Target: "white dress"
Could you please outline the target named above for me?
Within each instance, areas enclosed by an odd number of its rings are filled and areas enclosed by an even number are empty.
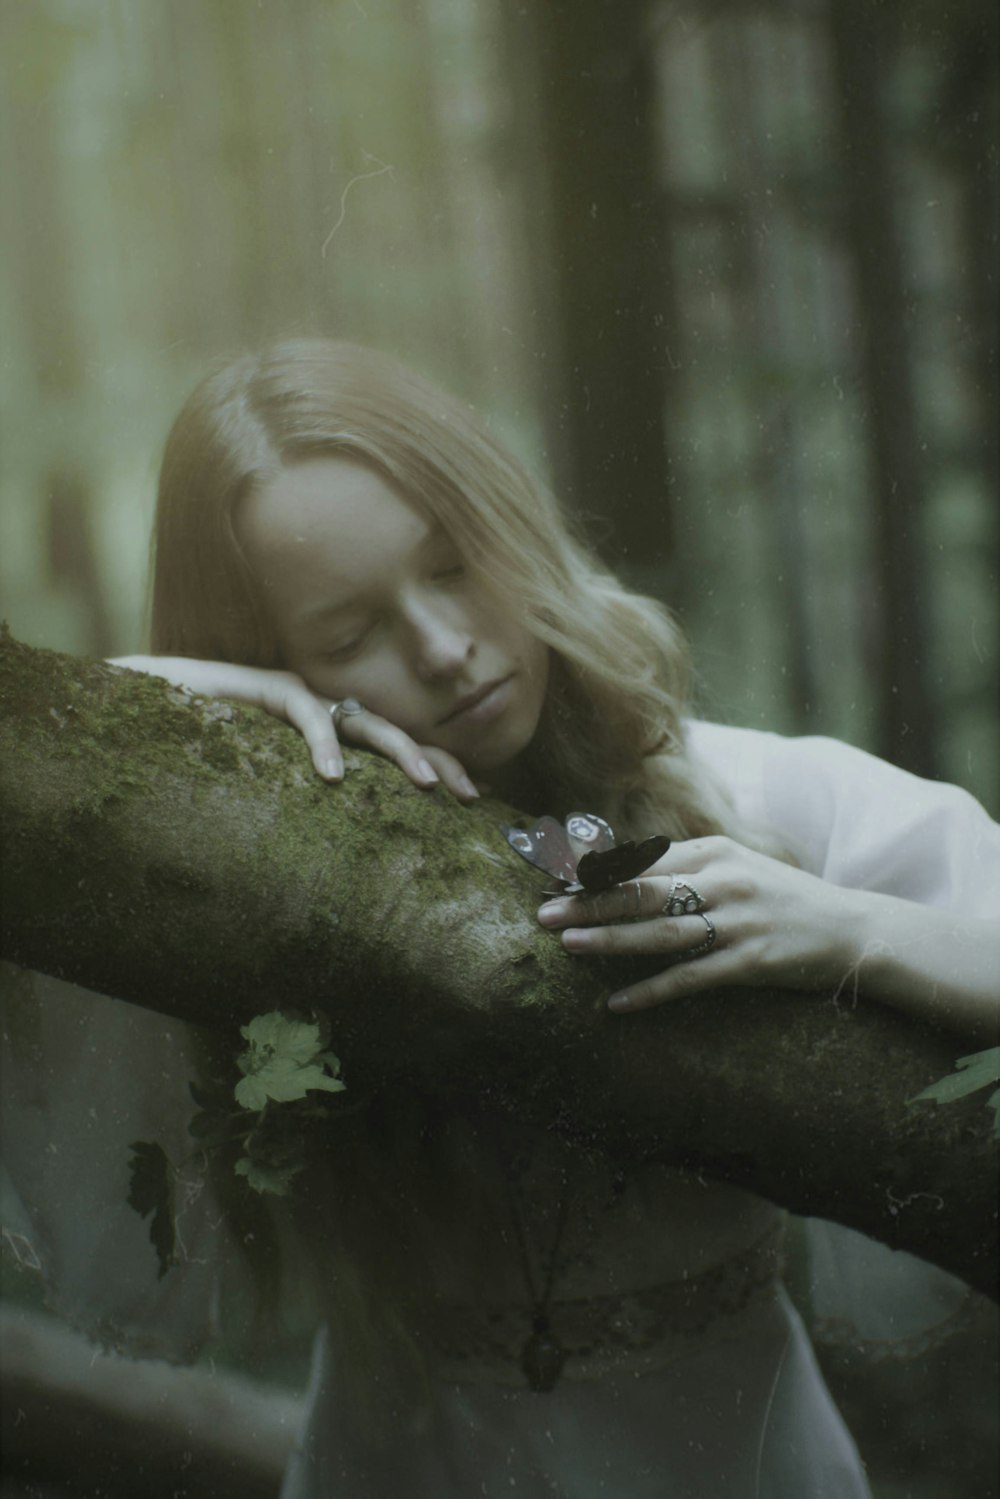
[[[801,1324],[776,1277],[773,1253],[782,1215],[761,1200],[727,1186],[694,1181],[653,1165],[632,1173],[612,1207],[600,1168],[571,1162],[569,1148],[540,1141],[519,1187],[534,1234],[530,1250],[535,1288],[545,1276],[544,1242],[560,1177],[575,1184],[571,1215],[586,1246],[567,1250],[549,1308],[552,1328],[569,1354],[560,1382],[549,1394],[528,1390],[517,1356],[531,1325],[531,1307],[514,1245],[506,1283],[479,1280],[463,1306],[450,1304],[448,1277],[431,1287],[452,1340],[427,1413],[397,1422],[390,1439],[364,1436],[339,1399],[337,1353],[325,1336],[317,1344],[310,1394],[310,1417],[286,1478],[282,1499],[402,1494],[438,1499],[517,1494],[526,1499],[858,1499],[869,1492],[856,1451],[823,1384]],[[962,790],[919,780],[843,744],[693,723],[689,727],[693,756],[711,769],[744,825],[774,833],[805,869],[833,882],[985,915],[1000,914],[1000,830]],[[865,1263],[884,1275],[887,1260],[908,1260],[874,1244]],[[878,1336],[894,1335],[889,1315]]]
[[[777,1279],[783,1214],[749,1193],[646,1164],[620,1180],[611,1167],[549,1138],[522,1135],[512,1140],[515,1180],[472,1152],[477,1199],[494,1205],[482,1218],[449,1211],[427,1291],[433,1305],[430,1398],[396,1414],[376,1441],[338,1395],[339,1364],[327,1335],[317,1338],[306,1423],[286,1478],[282,1499],[377,1499],[396,1493],[427,1499],[517,1495],[537,1499],[863,1499],[868,1490],[855,1449],[822,1383],[807,1338]],[[56,1308],[104,1342],[131,1351],[190,1357],[216,1335],[226,1296],[239,1309],[243,1289],[234,1253],[209,1194],[194,1189],[182,1215],[182,1265],[159,1280],[145,1227],[126,1205],[128,1143],[138,1138],[164,1140],[165,1122],[185,1119],[184,1081],[193,1071],[185,1026],[42,979],[31,991],[14,979],[4,1011],[4,1228],[8,1249],[45,1273]],[[1000,913],[1000,830],[971,798],[956,788],[921,781],[834,741],[777,736],[698,723],[689,726],[693,753],[713,770],[744,824],[772,830],[807,870],[837,883],[987,915]],[[553,1330],[569,1355],[561,1379],[548,1394],[529,1390],[519,1363],[565,1198],[568,1204],[548,1310]],[[509,1237],[509,1255],[496,1256],[496,1226]],[[494,1234],[489,1254],[477,1254],[477,1234]],[[113,1090],[106,1086],[109,1054],[119,1059]],[[456,1149],[469,1148],[456,1123]]]

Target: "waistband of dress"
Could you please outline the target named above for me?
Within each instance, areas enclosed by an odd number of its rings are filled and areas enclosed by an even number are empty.
[[[548,1308],[549,1328],[565,1354],[562,1379],[598,1379],[611,1372],[639,1374],[661,1368],[690,1351],[705,1337],[721,1334],[732,1319],[758,1301],[772,1294],[782,1271],[785,1222],[782,1216],[751,1246],[695,1275],[652,1286],[568,1300],[552,1299]],[[437,1304],[429,1333],[438,1377],[454,1383],[488,1383],[523,1388],[527,1382],[520,1363],[524,1348],[532,1333],[532,1309],[525,1303]]]

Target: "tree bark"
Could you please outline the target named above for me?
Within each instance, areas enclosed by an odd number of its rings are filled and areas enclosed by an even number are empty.
[[[622,967],[571,958],[534,920],[540,881],[507,847],[499,825],[516,814],[492,801],[470,809],[412,787],[398,771],[373,757],[354,754],[344,786],[330,789],[314,776],[299,736],[259,712],[195,698],[153,678],[20,646],[7,636],[0,643],[0,783],[2,787],[2,954],[14,961],[195,1022],[226,1026],[275,1007],[326,1009],[347,1075],[385,1088],[397,1078],[456,1103],[501,1110],[635,1154],[651,1153],[752,1189],[797,1212],[829,1217],[939,1264],[991,1292],[996,1249],[995,1146],[981,1094],[955,1104],[908,1107],[907,1100],[951,1068],[962,1042],[855,998],[849,981],[837,997],[730,989],[632,1017],[611,1017],[603,1000],[624,978]]]

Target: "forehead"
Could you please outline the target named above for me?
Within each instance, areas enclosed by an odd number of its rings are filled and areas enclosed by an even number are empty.
[[[431,535],[432,525],[384,478],[364,464],[337,457],[318,457],[289,465],[247,498],[239,518],[240,538],[265,585],[281,585],[291,570],[303,587],[313,575],[321,573],[325,586],[334,583],[353,588],[373,574],[404,560]]]

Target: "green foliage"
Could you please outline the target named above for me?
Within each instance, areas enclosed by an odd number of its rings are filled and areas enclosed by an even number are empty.
[[[174,1192],[173,1185],[176,1174],[162,1148],[156,1143],[137,1141],[129,1146],[133,1153],[129,1163],[131,1178],[127,1202],[144,1218],[151,1214],[149,1233],[159,1262],[158,1279],[162,1277],[175,1261]]]
[[[263,1110],[269,1101],[284,1103],[304,1099],[309,1090],[342,1091],[345,1085],[339,1079],[339,1059],[323,1049],[318,1025],[292,1020],[278,1011],[254,1018],[241,1032],[251,1045],[237,1059],[237,1064],[244,1076],[235,1089],[236,1101],[247,1110]]]
[[[994,1090],[986,1101],[986,1106],[994,1111],[994,1137],[1000,1140],[1000,1087],[994,1086],[1000,1083],[1000,1047],[994,1047],[957,1059],[954,1071],[936,1082],[908,1101],[911,1105],[921,1101],[932,1101],[939,1104],[953,1102],[983,1088],[993,1086]]]
[[[237,1145],[242,1151],[233,1168],[256,1192],[284,1196],[306,1164],[306,1149],[311,1130],[328,1116],[319,1094],[344,1092],[338,1057],[326,1049],[319,1024],[297,1020],[278,1011],[255,1017],[240,1033],[249,1045],[235,1060],[242,1077],[233,1090],[225,1083],[211,1090],[191,1081],[188,1087],[197,1110],[187,1125],[200,1157]],[[138,1141],[131,1144],[129,1204],[143,1217],[151,1214],[150,1237],[158,1256],[160,1277],[175,1261],[175,1185],[187,1161],[176,1166],[157,1143]]]
[[[235,1169],[258,1192],[287,1196],[292,1180],[305,1167],[305,1129],[310,1118],[324,1112],[311,1104],[301,1107],[310,1091],[336,1093],[344,1090],[337,1056],[325,1050],[318,1024],[296,1020],[275,1011],[255,1018],[240,1031],[250,1045],[236,1060],[243,1077],[233,1092],[242,1109],[257,1112],[257,1122],[244,1139],[245,1154],[237,1161]],[[273,1105],[291,1105],[277,1115]]]

